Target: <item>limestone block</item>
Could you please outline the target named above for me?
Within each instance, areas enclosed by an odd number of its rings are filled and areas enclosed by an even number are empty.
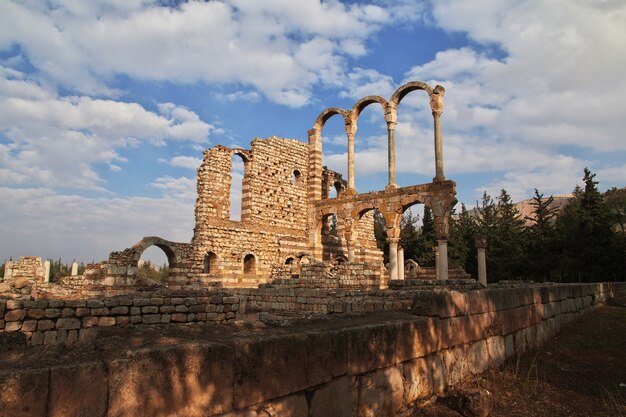
[[[24,319],[27,313],[27,311],[23,309],[16,309],[8,311],[4,314],[4,318],[5,322],[9,322],[20,321]]]
[[[357,411],[358,401],[358,377],[342,377],[326,384],[314,391],[310,401],[311,417],[344,416],[355,416]]]
[[[36,331],[37,325],[37,321],[35,320],[26,320],[28,321],[24,321],[22,325],[20,330],[23,332],[32,332]]]
[[[394,417],[404,405],[404,388],[402,378],[402,372],[400,367],[393,367],[380,370],[364,375],[359,378],[359,395],[358,416],[369,417]]]
[[[39,320],[38,323],[37,330],[40,331],[45,331],[54,329],[55,326],[53,321],[51,320]]]
[[[65,330],[80,329],[81,325],[81,323],[79,319],[75,318],[61,318],[57,320],[56,324],[56,328]]]
[[[16,321],[12,321],[14,322],[5,322],[4,331],[7,332],[15,332],[20,330],[22,326],[22,322]]]
[[[0,371],[0,407],[0,417],[46,417],[46,407],[49,384],[48,386],[49,369],[33,370],[27,370],[19,369],[17,370],[4,370]]]
[[[438,353],[434,353],[425,357],[426,361],[430,368],[430,372],[432,384],[433,393],[438,394],[443,393],[446,388],[446,383],[447,377],[444,363],[441,357]]]
[[[425,398],[432,395],[433,390],[430,370],[430,365],[424,357],[408,361],[403,364],[404,386],[404,403],[409,404],[419,399]]]
[[[48,417],[82,416],[87,417],[105,415],[107,403],[107,376],[104,364],[98,362],[78,364],[62,367],[55,367],[50,370],[50,390],[48,406]]]
[[[234,404],[235,408],[240,409],[250,405],[303,390],[315,385],[331,381],[332,346],[330,337],[326,334],[314,334],[302,333],[289,335],[252,339],[242,339],[235,342],[235,383]]]
[[[470,364],[468,358],[469,345],[461,345],[440,351],[439,353],[445,369],[446,385],[451,386],[455,385],[468,375],[470,374]]]
[[[108,416],[113,417],[121,416],[148,417],[154,416],[177,415],[189,417],[210,416],[231,411],[233,396],[233,353],[230,347],[214,343],[156,347],[135,351],[130,358],[114,360],[108,364],[109,374]]]

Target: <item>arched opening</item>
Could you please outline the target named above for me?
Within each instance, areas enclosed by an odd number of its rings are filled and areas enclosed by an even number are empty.
[[[345,119],[343,115],[335,113],[324,120],[323,130],[321,131],[322,149],[322,162],[325,167],[340,174],[346,181],[348,177],[347,163],[348,159],[348,139],[345,128]],[[329,193],[328,198],[333,198],[337,196],[333,189],[334,181],[331,182],[327,184]],[[325,195],[325,189],[321,194]]]
[[[294,265],[295,261],[295,258],[293,257],[288,257],[285,261],[285,265]]]
[[[433,120],[429,104],[428,87],[420,83],[409,83],[409,85],[400,87],[393,100],[397,100],[397,123],[395,131],[397,182],[399,187],[428,183],[432,181],[434,171]]]
[[[301,187],[302,185],[302,175],[300,171],[298,170],[294,170],[292,174],[292,183],[294,187]]]
[[[204,255],[204,268],[203,272],[205,273],[214,274],[218,273],[218,258],[217,256],[214,252],[210,251]]]
[[[141,255],[137,263],[135,274],[135,279],[149,283],[167,284],[167,282],[170,264],[169,257],[164,249],[156,245],[151,245],[141,253]]]
[[[416,202],[404,208],[400,224],[400,239],[399,247],[404,248],[404,255],[405,263],[410,260],[414,261],[422,267],[435,267],[435,253],[432,249],[438,244],[435,237],[434,222],[432,212],[429,207],[423,204]]]
[[[244,257],[243,262],[243,273],[246,274],[256,274],[256,257],[252,254],[248,254]]]
[[[235,221],[242,221],[242,198],[244,183],[245,162],[242,156],[238,154],[233,154],[231,158],[231,173],[230,196],[230,220]]]
[[[365,100],[355,104],[360,108],[355,108],[353,112],[358,111],[358,128],[355,135],[355,157],[354,168],[356,189],[361,193],[386,189],[388,182],[388,141],[387,124],[385,120],[385,108],[377,102]]]
[[[363,256],[367,257],[369,261],[388,262],[388,245],[387,241],[385,220],[381,212],[376,208],[370,208],[360,212],[358,222],[356,226],[357,235],[359,244],[359,248]]]

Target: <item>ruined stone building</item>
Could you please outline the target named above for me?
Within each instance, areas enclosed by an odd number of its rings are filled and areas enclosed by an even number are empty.
[[[351,109],[328,108],[319,115],[308,132],[308,143],[297,140],[274,137],[252,140],[250,149],[230,148],[219,145],[205,151],[203,162],[198,170],[194,233],[190,243],[171,242],[158,237],[147,237],[132,247],[119,252],[112,252],[107,262],[89,266],[83,277],[84,283],[123,287],[140,285],[134,277],[143,250],[153,245],[160,247],[166,253],[169,263],[169,286],[173,288],[189,285],[255,286],[280,278],[295,278],[312,273],[316,264],[318,273],[328,272],[328,265],[349,265],[343,268],[357,268],[359,277],[368,270],[382,281],[402,279],[404,270],[403,252],[398,248],[401,215],[412,205],[420,203],[430,207],[434,216],[439,255],[437,269],[439,278],[448,277],[447,256],[448,219],[455,201],[455,183],[445,179],[443,168],[441,125],[444,89],[440,85],[433,88],[422,82],[409,82],[399,88],[388,100],[379,96],[367,96],[358,101]],[[397,109],[404,97],[411,92],[427,93],[434,121],[435,175],[431,183],[400,187],[396,183],[396,171],[394,134],[397,118]],[[388,184],[384,190],[358,194],[355,188],[354,165],[354,145],[359,115],[369,105],[379,106],[388,128]],[[322,131],[326,122],[333,116],[343,118],[348,148],[347,179],[325,167],[322,160]],[[230,220],[230,192],[233,185],[233,161],[239,157],[243,165],[241,216],[239,221]],[[375,246],[373,210],[379,210],[384,217],[389,248],[389,266],[383,266],[383,253]],[[331,197],[331,188],[337,189],[336,197]],[[335,227],[331,233],[331,216]]]

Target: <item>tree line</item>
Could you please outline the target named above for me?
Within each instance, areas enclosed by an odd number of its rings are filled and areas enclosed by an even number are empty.
[[[462,203],[460,213],[453,212],[450,221],[448,246],[449,265],[462,267],[473,276],[477,276],[477,262],[475,240],[477,235],[487,236],[487,274],[489,282],[512,279],[565,282],[585,282],[626,280],[626,188],[614,188],[604,193],[599,192],[594,173],[585,168],[583,179],[584,187],[576,186],[571,199],[561,210],[555,206],[553,196],[546,197],[536,189],[531,201],[532,211],[531,215],[523,217],[504,188],[495,199],[485,192],[473,210],[469,210]],[[403,216],[401,224],[401,244],[405,252],[405,259],[413,259],[422,266],[434,266],[434,254],[432,249],[436,244],[433,219],[429,208],[425,206],[421,227],[417,226],[418,217],[407,211]],[[375,233],[379,249],[384,251],[387,263],[388,249],[382,216],[378,212],[375,216]]]

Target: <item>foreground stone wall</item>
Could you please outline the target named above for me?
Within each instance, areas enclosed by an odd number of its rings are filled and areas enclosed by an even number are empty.
[[[626,289],[626,283],[540,286],[529,288],[509,288],[464,292],[416,293],[408,310],[377,313],[371,316],[347,316],[340,322],[333,320],[318,325],[253,335],[238,333],[220,340],[128,350],[124,354],[99,360],[81,360],[65,365],[32,369],[16,367],[0,371],[0,416],[162,416],[169,415],[239,417],[275,416],[288,417],[368,416],[386,417],[396,416],[411,403],[443,391],[465,377],[482,372],[543,343],[581,315]]]

